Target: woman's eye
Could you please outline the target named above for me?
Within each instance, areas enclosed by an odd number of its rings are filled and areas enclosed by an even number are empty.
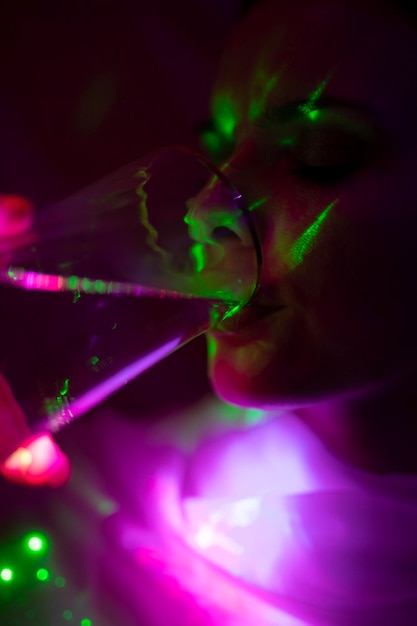
[[[303,180],[326,184],[341,182],[350,178],[362,166],[369,156],[369,145],[355,138],[348,137],[342,138],[332,135],[325,134],[320,141],[313,141],[309,138],[302,139],[291,149],[292,173]]]
[[[323,119],[319,122],[305,122],[301,125],[296,125],[288,132],[286,143],[281,140],[280,145],[285,151],[288,157],[292,174],[303,181],[326,185],[337,184],[348,180],[371,159],[376,147],[376,135],[370,127],[339,119],[334,122],[323,114]]]

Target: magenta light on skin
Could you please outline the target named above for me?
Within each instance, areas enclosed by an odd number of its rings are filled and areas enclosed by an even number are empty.
[[[69,423],[82,414],[96,406],[107,398],[107,397],[140,374],[173,352],[181,344],[183,337],[180,335],[162,346],[119,371],[76,400],[69,406],[64,406],[60,407],[59,411],[47,419],[48,428],[53,432],[59,431],[62,426]]]

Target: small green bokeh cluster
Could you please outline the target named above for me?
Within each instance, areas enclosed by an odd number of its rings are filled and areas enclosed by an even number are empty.
[[[68,590],[67,579],[56,570],[51,549],[51,541],[45,532],[28,532],[16,539],[7,541],[6,545],[0,545],[0,624],[6,624],[10,626],[37,626],[66,624],[76,626],[96,626],[90,618],[84,615],[80,615],[80,608],[72,590]]]

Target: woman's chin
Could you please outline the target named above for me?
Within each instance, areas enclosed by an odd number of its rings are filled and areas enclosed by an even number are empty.
[[[217,359],[211,363],[210,370],[210,379],[212,387],[218,397],[228,403],[247,408],[272,409],[288,404],[284,397],[280,398],[280,390],[276,388],[273,384],[268,385],[268,379],[264,374],[252,375],[248,372],[242,372],[235,364],[223,359]]]
[[[323,372],[319,375],[315,368],[307,368],[305,362],[296,367],[284,364],[278,359],[272,360],[262,368],[244,368],[241,361],[235,359],[236,354],[218,355],[210,361],[209,371],[211,386],[218,397],[227,402],[238,406],[268,410],[281,409],[292,409],[316,403],[345,393],[349,390],[340,378],[336,370]],[[353,390],[359,385],[352,385]]]

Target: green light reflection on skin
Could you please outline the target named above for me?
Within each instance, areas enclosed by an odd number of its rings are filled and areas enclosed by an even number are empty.
[[[233,141],[238,118],[236,114],[233,99],[229,94],[224,93],[219,95],[214,99],[213,104],[214,118],[216,127],[222,136],[229,142]]]
[[[223,318],[224,319],[226,319],[232,316],[238,312],[242,307],[242,303],[238,303],[240,304],[235,305],[231,310],[227,311]]]
[[[321,112],[319,109],[315,109],[315,110],[310,111],[307,115],[310,120],[312,121],[316,121],[319,117]]]
[[[222,139],[218,132],[212,129],[208,129],[202,131],[200,136],[202,145],[204,149],[204,151],[217,161],[222,153],[223,145]]]
[[[318,107],[321,96],[329,81],[329,78],[325,78],[318,86],[309,96],[306,103],[299,106],[299,110],[312,121],[316,121],[319,117],[320,111]]]
[[[249,109],[249,117],[250,121],[256,121],[263,111],[268,96],[276,84],[278,76],[273,75],[268,78],[265,70],[259,69],[254,79],[254,84],[252,89],[258,91],[258,94],[252,98]]]
[[[264,204],[268,200],[268,196],[265,197],[255,202],[248,207],[248,209],[250,212],[258,208]]]
[[[307,254],[311,251],[318,236],[322,226],[331,211],[337,203],[339,199],[336,199],[325,208],[322,212],[306,230],[301,235],[294,243],[291,248],[289,255],[289,265],[291,269],[295,269],[300,264],[301,264],[306,254]]]
[[[265,411],[264,411],[260,409],[248,409],[246,412],[246,420],[249,426],[250,425],[255,425],[260,423],[265,420]]]
[[[201,242],[197,242],[192,245],[190,249],[190,253],[193,258],[195,262],[195,270],[198,274],[203,271],[206,265],[206,258],[204,246]]]

